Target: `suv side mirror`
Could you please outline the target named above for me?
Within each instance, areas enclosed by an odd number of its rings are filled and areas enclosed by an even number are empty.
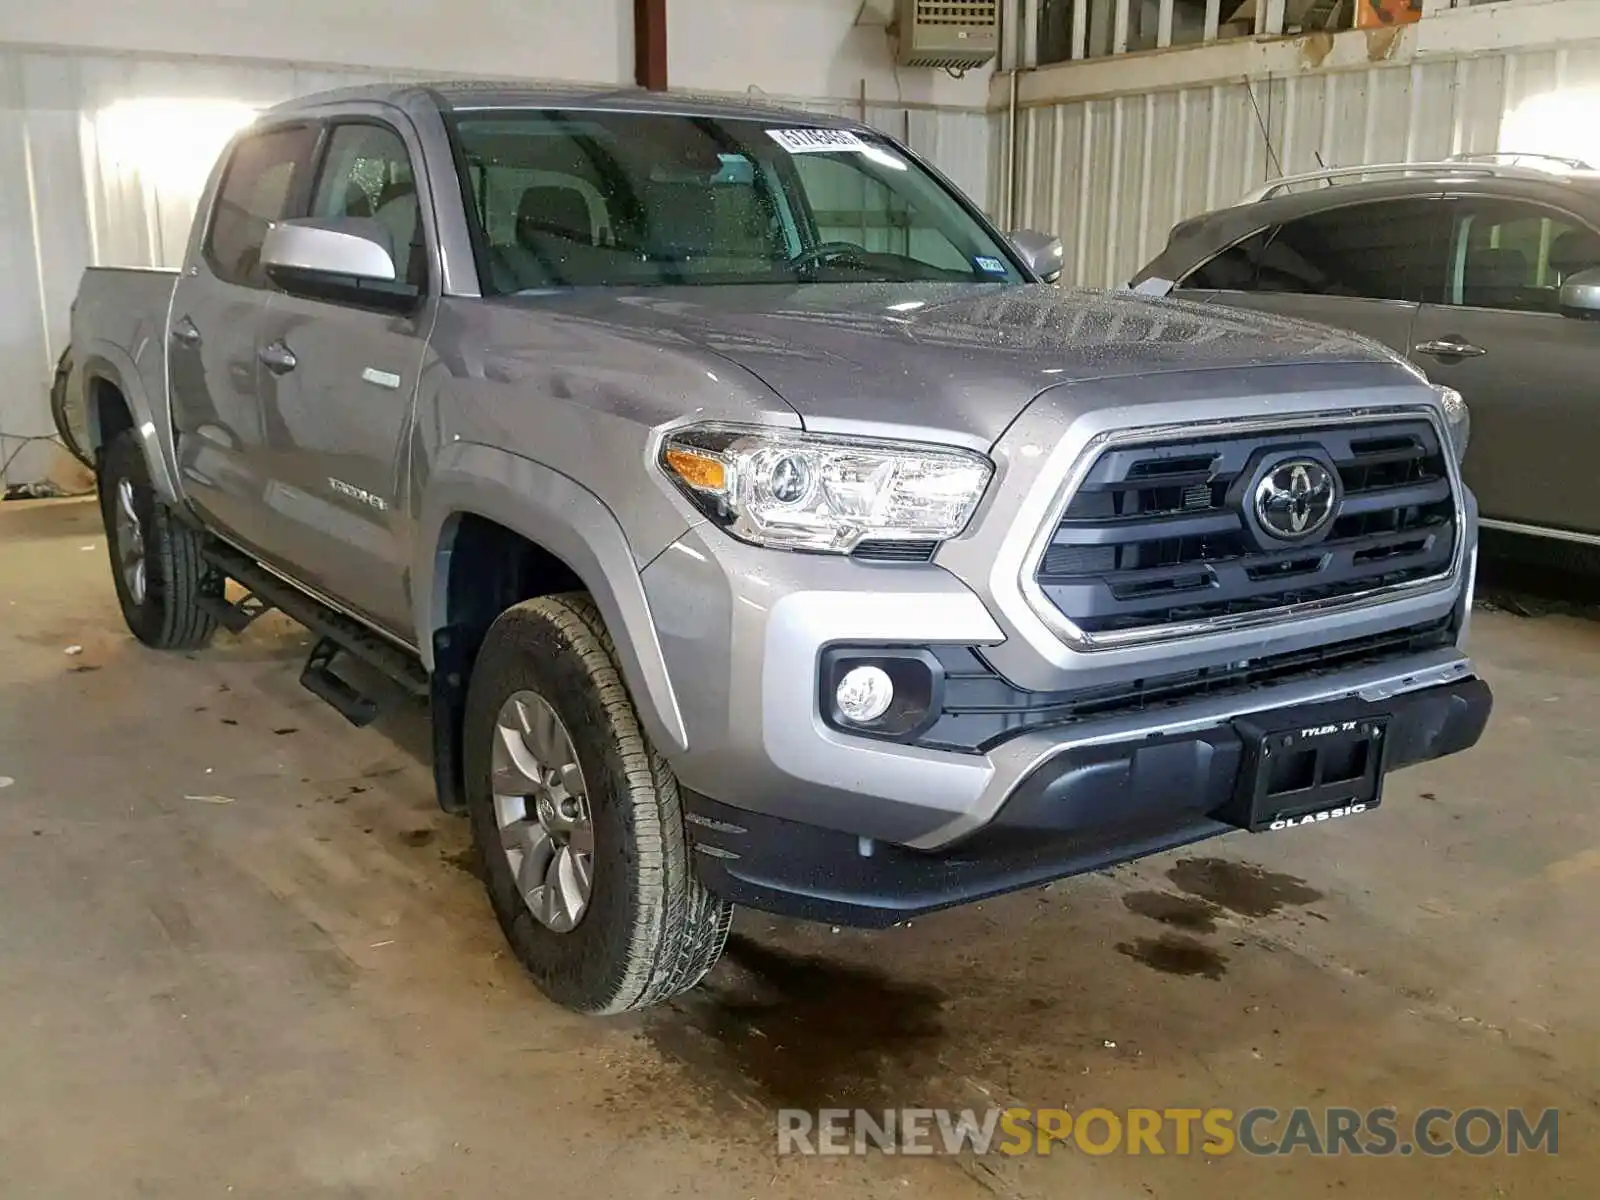
[[[1008,236],[1013,247],[1032,271],[1047,283],[1055,284],[1059,281],[1064,268],[1064,246],[1059,238],[1048,234],[1027,230],[1011,232]]]
[[[1600,321],[1600,266],[1577,272],[1565,279],[1560,291],[1559,303],[1562,315],[1578,319]]]
[[[294,219],[275,223],[268,232],[261,251],[261,262],[269,278],[289,293],[315,299],[405,311],[415,306],[420,291],[398,279],[392,235],[384,224],[369,218],[336,217],[319,219]]]

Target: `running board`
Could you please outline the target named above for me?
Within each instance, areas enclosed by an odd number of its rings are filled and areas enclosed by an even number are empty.
[[[236,605],[217,598],[213,615],[230,631],[239,633],[265,612],[276,608],[318,636],[301,676],[301,684],[358,727],[370,724],[402,698],[430,699],[430,679],[421,663],[397,646],[367,631],[361,624],[319,602],[229,547],[215,542],[204,551],[205,559],[244,588],[248,596]],[[357,685],[333,669],[341,653],[371,669],[361,674],[375,677]]]

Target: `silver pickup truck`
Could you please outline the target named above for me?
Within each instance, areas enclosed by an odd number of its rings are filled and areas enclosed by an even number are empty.
[[[76,303],[63,406],[71,437],[96,462],[115,584],[130,629],[151,647],[195,648],[275,607],[316,634],[302,682],[359,726],[410,696],[430,704],[439,803],[470,817],[493,908],[513,949],[548,996],[579,1011],[619,1013],[692,987],[719,958],[733,905],[871,927],[1237,830],[1282,830],[1376,809],[1388,771],[1471,747],[1486,726],[1492,698],[1464,652],[1477,544],[1474,501],[1459,477],[1468,419],[1460,399],[1378,345],[1303,322],[1135,296],[1058,290],[1060,244],[1035,234],[1002,235],[948,182],[893,139],[850,121],[734,104],[469,84],[328,93],[264,113],[216,166],[179,273],[91,269]]]

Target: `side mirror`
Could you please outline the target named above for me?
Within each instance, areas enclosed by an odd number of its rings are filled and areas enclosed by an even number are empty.
[[[1577,272],[1565,279],[1560,291],[1559,303],[1562,315],[1577,319],[1600,320],[1600,267]]]
[[[295,219],[276,223],[270,229],[262,247],[261,262],[269,278],[287,292],[311,298],[389,309],[409,309],[418,301],[418,290],[398,279],[392,235],[386,225],[369,218],[337,217],[318,219]]]
[[[1008,235],[1013,247],[1032,271],[1047,283],[1055,284],[1059,281],[1064,269],[1064,245],[1058,237],[1035,231],[1016,231]]]

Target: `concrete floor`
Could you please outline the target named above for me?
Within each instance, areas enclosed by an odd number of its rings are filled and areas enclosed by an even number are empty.
[[[1486,743],[1470,755],[1396,776],[1382,812],[1314,830],[1222,841],[872,935],[742,916],[731,955],[703,991],[648,1016],[599,1023],[546,1004],[508,959],[466,855],[466,828],[434,808],[417,721],[356,732],[296,686],[304,634],[272,620],[199,656],[162,656],[135,646],[117,618],[95,508],[73,503],[0,507],[0,777],[0,982],[0,1195],[49,1197],[685,1195],[707,1200],[818,1195],[956,1197],[1590,1196],[1600,1178],[1600,940],[1594,936],[1600,875],[1600,624],[1480,613],[1473,641],[1500,704]],[[1560,1156],[1355,1159],[1144,1157],[778,1159],[773,1107],[991,1104],[1086,1107],[1307,1105],[1561,1108]]]

